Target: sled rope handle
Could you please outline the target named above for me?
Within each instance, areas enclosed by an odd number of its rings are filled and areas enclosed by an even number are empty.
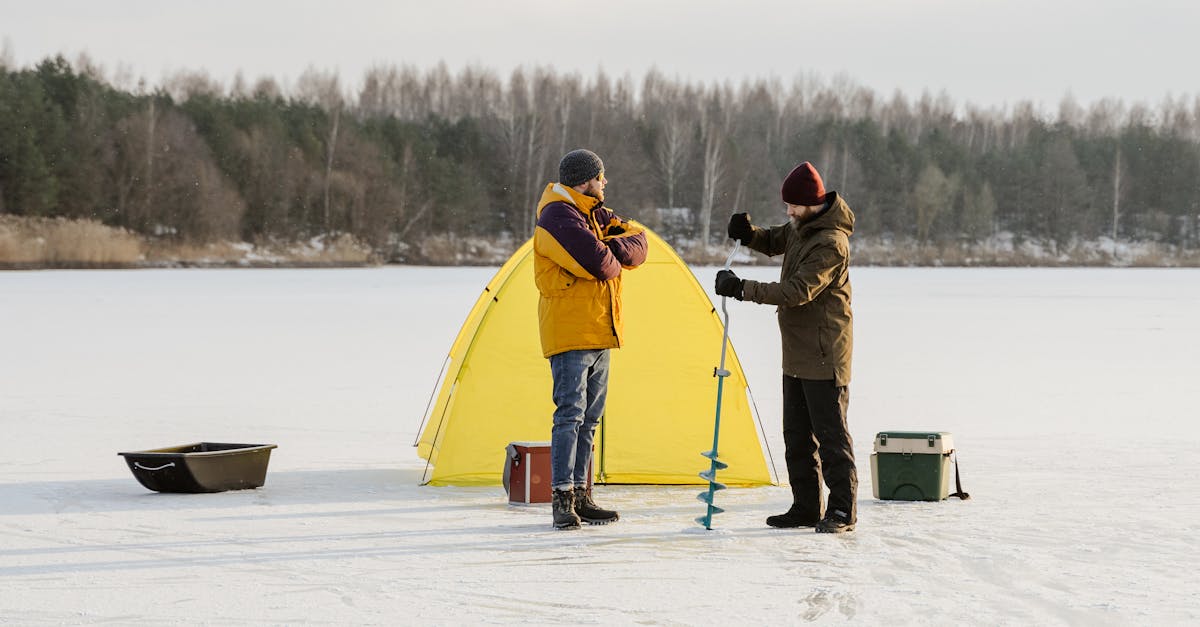
[[[175,466],[175,462],[169,462],[161,466],[155,467],[150,467],[142,465],[140,462],[135,461],[133,465],[137,468],[143,470],[152,471],[156,471]]]

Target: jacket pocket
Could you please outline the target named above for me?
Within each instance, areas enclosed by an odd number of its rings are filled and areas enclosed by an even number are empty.
[[[576,283],[579,279],[561,267],[554,267],[556,268],[544,270],[535,277],[535,281],[539,291],[544,297],[553,298],[564,296]]]
[[[579,279],[564,268],[559,267],[553,275],[551,279],[547,296],[561,296],[566,294],[574,285]]]
[[[833,330],[826,326],[822,325],[818,327],[817,340],[818,355],[824,360],[827,359],[833,346],[835,339]]]

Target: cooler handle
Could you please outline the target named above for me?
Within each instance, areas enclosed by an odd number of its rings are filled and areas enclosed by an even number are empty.
[[[955,478],[956,492],[948,496],[951,497],[956,497],[961,499],[959,500],[966,500],[970,499],[970,494],[963,491],[960,478],[956,451],[952,450],[951,453],[953,456],[955,467]]]

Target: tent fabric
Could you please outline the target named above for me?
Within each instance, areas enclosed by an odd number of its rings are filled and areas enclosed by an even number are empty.
[[[642,267],[624,273],[625,346],[613,350],[606,412],[596,439],[597,482],[612,484],[708,484],[696,474],[709,464],[699,454],[712,448],[717,382],[713,370],[719,364],[723,325],[716,309],[690,270],[666,242],[647,228],[648,256]],[[441,384],[417,445],[419,456],[429,461],[426,484],[487,487],[501,484],[507,444],[514,441],[549,441],[552,422],[551,371],[540,349],[537,314],[538,295],[532,275],[532,239],[515,252],[484,288],[453,344]],[[724,382],[718,455],[729,467],[718,472],[718,481],[732,486],[773,485],[758,424],[752,413],[744,371],[730,345],[725,366],[732,374]]]

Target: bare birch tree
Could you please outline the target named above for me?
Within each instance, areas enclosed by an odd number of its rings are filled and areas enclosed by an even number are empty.
[[[337,73],[326,73],[310,68],[299,77],[297,91],[302,100],[321,107],[331,117],[324,144],[324,174],[322,184],[322,221],[324,233],[334,232],[331,191],[334,175],[334,166],[341,115],[345,102],[340,86],[340,82]]]
[[[955,181],[950,178],[936,165],[930,164],[923,169],[913,189],[912,200],[916,216],[916,233],[918,241],[923,244],[929,241],[935,220],[942,214],[948,211],[955,194],[957,185]]]
[[[656,129],[653,147],[653,156],[657,172],[665,189],[666,197],[665,207],[674,208],[678,206],[676,190],[686,170],[691,154],[695,130],[693,93],[683,92],[656,72],[652,70],[644,79],[642,91],[642,113],[647,124]]]
[[[702,182],[699,232],[702,249],[707,249],[710,243],[712,213],[715,207],[717,189],[725,175],[725,144],[730,128],[730,103],[726,103],[720,88],[715,88],[703,110],[700,125],[703,150]]]
[[[1122,192],[1122,176],[1121,149],[1118,142],[1115,152],[1114,159],[1114,165],[1112,175],[1112,212],[1111,237],[1114,242],[1117,241],[1120,212],[1120,203]]]
[[[655,155],[659,172],[666,190],[666,207],[671,208],[677,207],[676,189],[688,166],[694,136],[693,123],[685,111],[673,106],[662,123],[661,132],[656,143]]]

